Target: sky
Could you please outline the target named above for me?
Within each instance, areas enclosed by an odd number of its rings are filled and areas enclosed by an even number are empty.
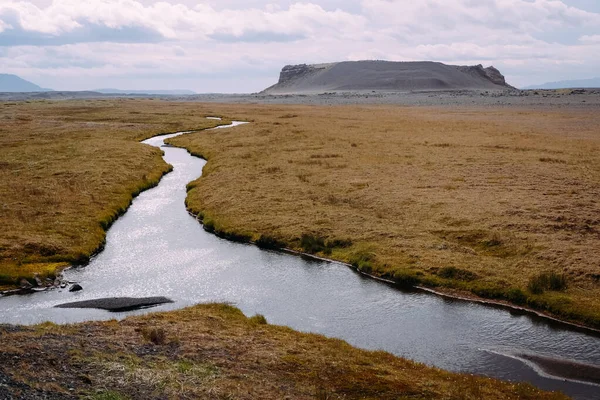
[[[600,0],[309,0],[305,1],[221,0],[198,1],[186,0],[161,1],[145,0],[0,0],[0,73],[16,74],[41,86],[58,90],[84,90],[104,88],[135,89],[186,89],[198,92],[246,93],[259,91],[277,82],[279,72],[284,65],[370,59],[397,61],[435,61],[460,65],[493,65],[501,71],[512,85],[519,87],[553,81],[600,77]]]

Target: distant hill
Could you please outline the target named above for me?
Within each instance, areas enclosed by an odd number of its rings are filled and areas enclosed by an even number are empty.
[[[51,91],[51,89],[45,89],[33,83],[28,81],[21,78],[16,75],[8,74],[0,74],[0,92],[40,92]]]
[[[355,91],[368,90],[391,91],[432,90],[473,89],[505,89],[513,87],[506,83],[504,76],[493,66],[485,68],[481,65],[473,66],[456,66],[435,62],[350,61],[327,64],[309,65],[305,64],[285,66],[281,71],[278,83],[264,90],[266,94],[312,93],[328,91]]]
[[[552,89],[575,88],[600,88],[600,78],[591,78],[593,79],[573,80],[569,80],[553,82],[546,83],[538,85],[534,85],[523,88],[524,89]]]
[[[193,95],[198,93],[188,90],[127,90],[107,88],[108,89],[98,89],[93,91],[96,92],[106,94],[139,94],[162,95]]]

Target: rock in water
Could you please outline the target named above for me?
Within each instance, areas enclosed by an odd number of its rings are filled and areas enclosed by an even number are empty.
[[[138,298],[122,297],[120,298],[105,298],[90,300],[67,303],[54,306],[58,308],[93,308],[102,309],[114,312],[119,312],[128,311],[156,306],[162,304],[169,303],[173,303],[173,301],[165,297],[154,297]]]
[[[75,284],[70,287],[69,292],[75,292],[83,290],[82,286],[78,285],[80,284]]]

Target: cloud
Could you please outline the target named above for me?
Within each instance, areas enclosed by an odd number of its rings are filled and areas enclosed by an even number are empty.
[[[581,37],[580,37],[579,41],[586,44],[600,44],[600,34],[598,35],[585,35]]]
[[[92,78],[109,80],[99,86],[118,86],[109,82],[129,82],[129,87],[151,78],[158,82],[171,82],[179,76],[188,84],[197,78],[198,86],[189,89],[202,91],[209,79],[229,86],[221,90],[238,91],[260,90],[269,75],[273,84],[282,65],[294,63],[312,63],[373,58],[392,60],[431,60],[457,64],[493,64],[508,76],[510,82],[517,85],[572,78],[576,74],[587,74],[600,68],[600,13],[569,6],[570,0],[286,0],[275,3],[269,0],[209,0],[202,2],[191,0],[57,0],[31,1],[1,0],[0,8],[0,69],[32,78],[43,76],[61,85],[57,88],[78,89]]]
[[[4,44],[12,41],[13,45],[34,44],[46,39],[45,46],[90,41],[101,41],[134,42],[164,40],[206,39],[210,38],[225,41],[287,41],[311,37],[317,33],[333,35],[350,35],[363,25],[364,17],[337,10],[326,11],[321,6],[309,3],[292,4],[285,11],[272,5],[261,9],[232,9],[216,10],[208,4],[198,4],[193,7],[163,2],[158,2],[147,5],[135,0],[121,0],[117,3],[105,0],[90,0],[83,2],[76,0],[55,0],[49,7],[39,8],[32,4],[9,0],[0,6],[0,25],[4,31]]]
[[[163,41],[166,39],[157,32],[144,27],[127,27],[111,28],[106,26],[94,24],[86,24],[76,28],[69,32],[59,35],[48,34],[41,32],[24,30],[21,26],[14,27],[14,25],[0,34],[0,46],[18,46],[23,45],[46,46],[56,46],[68,44],[91,42],[102,42],[125,43],[147,42],[147,43]]]
[[[263,43],[276,42],[289,42],[301,40],[306,38],[306,36],[299,34],[291,34],[262,31],[247,31],[236,35],[231,33],[217,32],[208,36],[212,39],[223,42],[259,42]]]
[[[542,0],[529,1],[519,0],[433,0],[412,2],[395,0],[363,0],[363,11],[370,16],[370,21],[382,26],[388,26],[397,29],[397,33],[422,40],[432,39],[446,42],[450,39],[455,40],[476,41],[490,38],[497,42],[522,40],[524,36],[532,37],[536,33],[584,27],[600,29],[600,15],[570,7],[560,1]]]

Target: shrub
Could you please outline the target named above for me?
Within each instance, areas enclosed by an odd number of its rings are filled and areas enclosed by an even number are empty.
[[[264,325],[268,324],[268,322],[266,318],[262,315],[261,314],[257,314],[249,318],[249,321],[254,324],[259,325]]]
[[[266,168],[265,172],[271,174],[277,173],[282,171],[280,167],[273,166],[271,167]]]
[[[331,239],[326,242],[326,247],[331,248],[347,248],[351,246],[352,246],[352,241],[349,239]]]
[[[0,274],[0,285],[2,284],[11,285],[15,284],[16,280],[17,279],[13,276],[12,276],[5,274]]]
[[[504,289],[495,285],[487,284],[481,284],[473,287],[472,292],[481,297],[494,299],[505,298],[505,293]]]
[[[351,256],[349,261],[353,266],[363,272],[368,273],[372,272],[372,268],[373,254],[365,251],[360,251]]]
[[[156,345],[161,345],[166,343],[166,331],[162,328],[144,328],[142,332],[143,337],[148,341]]]
[[[507,300],[508,300],[515,303],[516,304],[523,304],[527,302],[527,297],[526,295],[521,289],[517,288],[511,288],[507,291],[506,296]]]
[[[208,218],[204,218],[203,222],[202,220],[204,230],[205,230],[208,232],[213,233],[215,230],[215,225],[213,220]]]
[[[545,272],[530,278],[527,287],[530,292],[534,294],[540,294],[547,290],[556,291],[560,291],[566,289],[567,285],[566,275],[553,272]]]
[[[499,246],[503,245],[505,241],[502,237],[498,232],[494,232],[491,236],[491,237],[486,240],[483,240],[481,243],[484,248],[490,248]]]
[[[322,251],[326,248],[324,239],[310,234],[302,234],[300,245],[305,252],[313,254]]]
[[[419,283],[419,279],[413,271],[400,270],[394,272],[393,277],[394,282],[399,286],[404,287],[411,287]]]
[[[546,157],[542,157],[538,159],[540,160],[538,161],[549,163],[564,164],[568,163],[564,160],[555,158]]]
[[[440,269],[437,273],[437,275],[443,278],[448,279],[454,279],[466,281],[471,281],[477,279],[478,275],[470,271],[465,270],[450,266],[451,267],[444,267]]]
[[[268,249],[278,249],[285,248],[286,244],[271,236],[263,234],[260,237],[256,242],[256,245],[261,248]]]

